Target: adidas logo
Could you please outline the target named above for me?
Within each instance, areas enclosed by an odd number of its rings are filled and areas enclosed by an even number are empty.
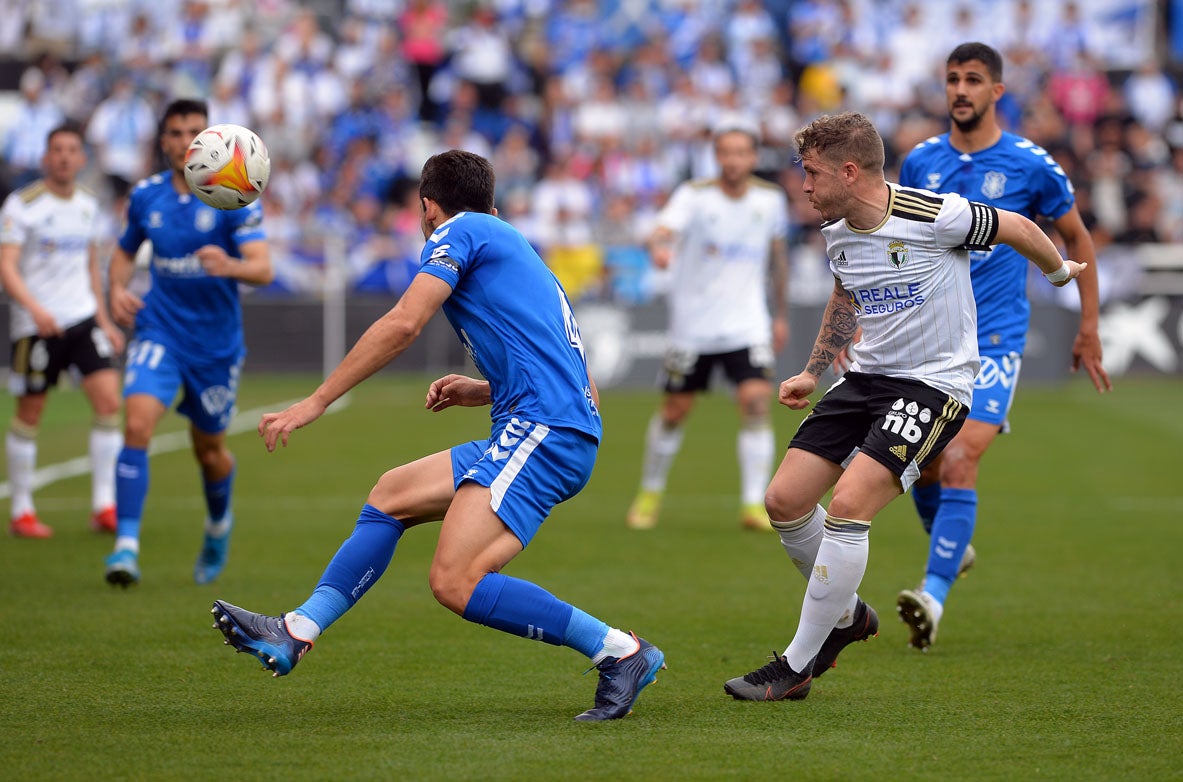
[[[902,461],[907,461],[907,454],[906,447],[902,445],[897,445],[889,448],[889,451],[896,456]]]
[[[834,261],[835,266],[845,267],[849,265],[849,263],[843,250]]]

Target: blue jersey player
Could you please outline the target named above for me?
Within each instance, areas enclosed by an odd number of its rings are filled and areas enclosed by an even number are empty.
[[[902,185],[940,192],[955,192],[973,200],[1051,222],[1064,243],[1069,258],[1089,264],[1077,281],[1081,306],[1080,324],[1072,349],[1072,370],[1084,367],[1099,393],[1112,388],[1103,366],[1098,327],[1098,287],[1094,246],[1075,204],[1072,185],[1061,168],[1044,149],[1022,137],[1001,130],[996,117],[996,104],[1004,92],[1001,55],[983,43],[964,43],[947,57],[946,95],[951,121],[950,132],[919,143],[903,161],[899,178]],[[1007,429],[1007,417],[1018,381],[1030,313],[1026,289],[1028,261],[1009,246],[999,245],[989,252],[975,253],[971,260],[971,275],[978,315],[978,336],[981,359],[968,420],[936,462],[929,466],[913,489],[914,502],[931,539],[925,578],[919,589],[900,592],[896,610],[910,629],[912,646],[924,650],[933,642],[952,581],[974,562],[970,542],[976,520],[977,494],[975,489],[980,460],[997,434]]]
[[[488,438],[458,445],[385,472],[370,492],[352,533],[333,557],[306,603],[280,616],[258,615],[220,600],[213,605],[215,626],[237,650],[253,652],[275,676],[287,674],[324,630],[351,608],[387,569],[400,536],[410,527],[443,520],[428,580],[436,600],[465,619],[531,640],[570,647],[588,656],[600,672],[594,706],[575,718],[585,722],[625,717],[639,693],[665,665],[662,651],[635,635],[617,630],[527,581],[500,572],[530,542],[553,507],[578,493],[590,477],[601,435],[598,393],[587,369],[581,337],[569,303],[558,281],[518,231],[496,217],[493,169],[483,157],[453,149],[428,159],[419,182],[424,246],[419,273],[397,305],[369,328],[342,362],[312,395],[281,412],[264,414],[258,428],[269,451],[321,416],[331,403],[407,349],[436,311],[442,309],[484,379],[451,374],[432,382],[425,397],[427,409],[491,405],[492,426]]]
[[[205,102],[179,99],[167,106],[160,124],[160,146],[170,168],[139,183],[130,196],[126,226],[111,260],[109,293],[112,313],[118,323],[136,328],[127,356],[124,381],[125,416],[124,445],[116,465],[116,548],[106,561],[106,581],[124,587],[140,581],[138,557],[141,516],[149,485],[148,447],[155,428],[179,394],[178,411],[190,420],[190,438],[202,476],[207,510],[203,544],[193,572],[197,584],[213,581],[224,567],[233,520],[231,499],[235,462],[225,443],[225,432],[233,413],[244,351],[238,284],[266,285],[274,278],[259,203],[234,211],[219,211],[200,202],[190,191],[182,173],[185,155],[191,140],[209,124]],[[151,289],[141,298],[129,289],[137,251],[145,240],[151,241]]]

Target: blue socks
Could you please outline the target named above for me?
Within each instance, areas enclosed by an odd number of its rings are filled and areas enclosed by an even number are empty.
[[[977,493],[974,489],[943,488],[940,492],[940,506],[933,523],[929,557],[924,589],[943,605],[952,583],[956,580],[965,548],[971,540],[976,520]]]
[[[489,573],[479,581],[463,613],[464,619],[515,635],[575,649],[590,658],[602,650],[610,628],[605,623],[562,601],[532,583],[497,573]],[[405,529],[399,521],[368,504],[362,509],[353,533],[341,546],[326,568],[314,593],[293,612],[312,620],[322,632],[351,608],[384,572]]]
[[[467,620],[515,635],[551,644],[571,647],[591,658],[602,648],[609,629],[605,623],[562,601],[537,585],[499,573],[489,573],[478,583],[464,611],[463,617]]]
[[[116,534],[118,538],[139,538],[142,513],[149,486],[148,454],[146,449],[124,446],[119,453],[116,465],[116,503],[118,520]]]
[[[315,590],[308,600],[294,611],[311,619],[323,631],[354,605],[385,571],[391,561],[397,544],[406,528],[399,521],[366,503],[361,511],[353,532],[343,543],[326,568]]]
[[[912,490],[913,500],[925,532],[931,535],[935,518],[940,506],[940,495],[942,487],[939,481],[924,486],[913,485]]]
[[[212,481],[203,479],[203,487],[209,519],[214,522],[221,521],[225,516],[229,507],[236,470],[236,468],[232,468],[231,472],[223,479]]]

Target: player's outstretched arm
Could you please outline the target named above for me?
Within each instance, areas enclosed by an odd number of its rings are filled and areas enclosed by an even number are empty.
[[[426,396],[425,407],[435,413],[453,406],[476,407],[492,404],[489,382],[459,374],[450,374],[433,381],[430,385]]]
[[[39,336],[44,337],[59,336],[63,330],[50,312],[43,308],[27,287],[19,270],[19,263],[21,252],[21,245],[13,243],[0,244],[0,283],[11,300],[25,308],[33,319]]]
[[[816,388],[819,378],[834,362],[842,351],[850,345],[858,328],[857,313],[840,281],[835,278],[835,285],[824,313],[821,325],[805,370],[801,373],[783,382],[779,392],[779,402],[792,409],[803,409],[809,405],[808,397]]]
[[[1112,389],[1112,383],[1102,364],[1102,348],[1099,332],[1099,282],[1095,246],[1076,206],[1052,223],[1062,239],[1069,257],[1085,263],[1087,267],[1077,279],[1077,288],[1080,301],[1080,320],[1077,334],[1073,341],[1071,371],[1076,372],[1083,366],[1098,392],[1103,393]]]
[[[198,249],[195,254],[201,263],[206,273],[212,276],[232,278],[249,285],[262,286],[270,284],[275,277],[267,241],[260,239],[243,243],[239,248],[242,259],[230,257],[222,247],[215,245],[206,245]]]
[[[278,443],[286,446],[291,433],[319,418],[330,404],[390,362],[412,344],[426,324],[452,292],[451,286],[440,278],[421,272],[414,279],[408,289],[393,308],[371,325],[341,362],[309,397],[281,412],[264,414],[257,428],[268,451],[273,451]]]
[[[121,354],[125,346],[125,338],[123,332],[118,329],[110,317],[102,282],[98,247],[93,243],[89,250],[88,259],[90,279],[92,291],[96,299],[96,322],[107,338],[116,354]]]
[[[658,226],[652,232],[645,243],[651,261],[657,269],[668,269],[671,263],[673,250],[672,246],[675,238],[674,232],[666,226]]]
[[[116,323],[128,327],[134,326],[136,313],[143,308],[143,301],[127,289],[134,271],[134,258],[120,247],[116,246],[108,269],[110,312]]]
[[[996,241],[1007,244],[1034,263],[1051,283],[1057,287],[1062,287],[1079,275],[1088,265],[1074,261],[1062,259],[1057,249],[1048,236],[1034,222],[1019,214],[998,208],[998,231],[996,235]]]

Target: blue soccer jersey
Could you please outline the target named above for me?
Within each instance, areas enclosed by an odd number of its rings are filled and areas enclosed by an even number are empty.
[[[967,198],[1021,214],[1031,219],[1041,216],[1054,220],[1068,212],[1075,202],[1072,186],[1063,170],[1043,148],[1015,134],[1003,132],[999,141],[987,149],[972,153],[961,153],[950,144],[948,133],[922,141],[908,154],[901,167],[899,181],[901,185],[939,192],[955,192]],[[1008,245],[997,245],[991,252],[971,254],[971,275],[978,312],[979,347],[983,354],[1000,355],[1012,351],[1020,354],[1024,351],[1030,311],[1026,285],[1029,261]]]
[[[421,256],[421,271],[446,281],[454,289],[442,309],[480,372],[490,384],[492,403],[491,415],[496,426],[516,418],[579,430],[599,439],[603,430],[599,413],[592,398],[583,345],[569,301],[555,276],[517,230],[494,215],[461,212],[437,228],[426,243]]]
[[[237,280],[207,275],[194,252],[204,245],[217,245],[233,257],[241,257],[240,244],[265,238],[259,201],[238,210],[219,210],[209,207],[190,194],[180,194],[173,188],[171,173],[163,171],[140,182],[131,194],[126,225],[118,245],[132,257],[145,239],[152,241],[151,278],[152,286],[136,319],[137,334],[147,333],[181,355],[199,363],[233,359],[243,352],[242,319]]]

